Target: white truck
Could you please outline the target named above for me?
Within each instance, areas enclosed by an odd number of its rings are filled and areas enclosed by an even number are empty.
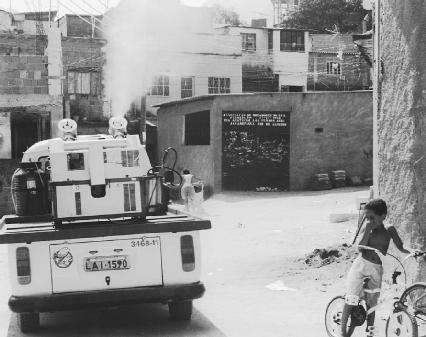
[[[13,197],[17,214],[3,217],[0,223],[0,244],[8,244],[9,263],[12,292],[9,302],[10,309],[18,314],[18,324],[23,332],[35,331],[40,325],[40,313],[92,307],[152,302],[168,304],[171,319],[190,320],[192,312],[192,300],[203,296],[206,287],[200,281],[201,268],[200,231],[212,228],[210,221],[172,212],[158,206],[162,178],[146,176],[147,160],[145,149],[133,136],[116,137],[112,136],[77,136],[72,139],[66,138],[71,134],[63,127],[64,137],[36,144],[25,153],[22,166],[13,185]],[[44,204],[51,204],[51,214],[43,214]],[[50,192],[45,191],[47,184]]]

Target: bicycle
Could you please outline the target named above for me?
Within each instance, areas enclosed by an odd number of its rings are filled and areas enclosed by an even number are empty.
[[[333,337],[349,337],[354,333],[355,328],[363,325],[368,315],[388,303],[390,299],[380,300],[377,305],[371,308],[367,307],[366,298],[367,293],[371,293],[380,292],[381,289],[376,289],[370,290],[368,286],[369,280],[368,278],[364,280],[363,294],[360,297],[358,305],[353,307],[348,307],[349,312],[344,312],[345,296],[336,296],[328,303],[325,314],[325,325],[328,336]],[[414,337],[418,337],[418,329],[416,320],[412,313],[410,313],[408,305],[404,305],[400,302],[406,303],[413,298],[408,295],[414,294],[414,290],[418,291],[421,289],[423,292],[421,299],[425,299],[425,311],[421,311],[425,318],[426,323],[426,283],[419,283],[405,289],[400,299],[394,300],[393,307],[394,309],[387,321],[386,328],[386,336]],[[386,254],[391,257],[398,263],[392,274],[392,285],[398,285],[397,279],[402,273],[404,277],[404,287],[406,287],[407,281],[407,274],[403,262],[412,257],[426,256],[426,252],[415,252],[410,254],[402,261],[395,256],[389,253]],[[381,255],[380,251],[370,247],[358,245],[357,247],[364,249],[372,250]],[[402,271],[396,271],[400,267]],[[346,327],[343,330],[342,326]],[[412,291],[407,290],[412,289]]]
[[[402,336],[401,333],[402,329],[400,327],[402,319],[399,317],[401,312],[408,314],[411,320],[418,326],[418,320],[426,324],[426,283],[422,282],[416,282],[405,290],[398,301],[395,302],[394,307],[394,311],[387,321],[386,328],[386,337],[398,336]],[[417,256],[426,256],[425,252]],[[417,334],[412,336],[417,337]]]

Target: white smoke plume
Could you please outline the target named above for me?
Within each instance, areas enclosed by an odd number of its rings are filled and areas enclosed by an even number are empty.
[[[206,25],[203,17],[197,17],[191,8],[182,6],[178,0],[122,0],[119,5],[108,13],[104,20],[107,40],[106,53],[105,80],[105,89],[107,97],[111,100],[111,115],[116,116],[123,116],[128,110],[132,102],[136,101],[149,90],[154,77],[168,71],[168,65],[172,64],[178,51],[191,49],[191,33],[200,30],[200,26]]]

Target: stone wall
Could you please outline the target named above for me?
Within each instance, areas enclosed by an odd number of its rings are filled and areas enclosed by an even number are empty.
[[[167,104],[159,109],[158,116],[159,150],[172,146],[176,148],[179,154],[178,169],[188,168],[205,181],[208,186],[218,192],[222,190],[222,111],[290,111],[290,190],[308,189],[315,173],[326,173],[332,170],[345,170],[349,176],[357,176],[363,179],[372,179],[372,93],[368,91],[356,92],[288,93],[232,95],[202,97],[186,103]],[[205,110],[210,110],[211,145],[197,146],[183,146],[184,134],[184,115]],[[314,131],[321,127],[324,131],[318,134]]]
[[[426,3],[420,0],[404,1],[395,1],[385,0],[381,11],[382,17],[381,53],[383,62],[381,76],[382,84],[375,87],[381,94],[381,103],[378,114],[379,192],[380,196],[386,200],[389,206],[388,222],[396,226],[403,235],[408,246],[426,249],[426,162],[425,156],[426,142],[426,84],[425,80],[426,68]],[[423,268],[422,282],[426,276],[426,268]]]

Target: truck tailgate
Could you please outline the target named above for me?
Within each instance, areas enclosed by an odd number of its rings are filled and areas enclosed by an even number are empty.
[[[49,245],[51,259],[52,291],[57,293],[124,288],[132,287],[157,286],[163,285],[161,254],[161,237],[153,235],[136,235],[131,238],[119,240],[82,240]]]

